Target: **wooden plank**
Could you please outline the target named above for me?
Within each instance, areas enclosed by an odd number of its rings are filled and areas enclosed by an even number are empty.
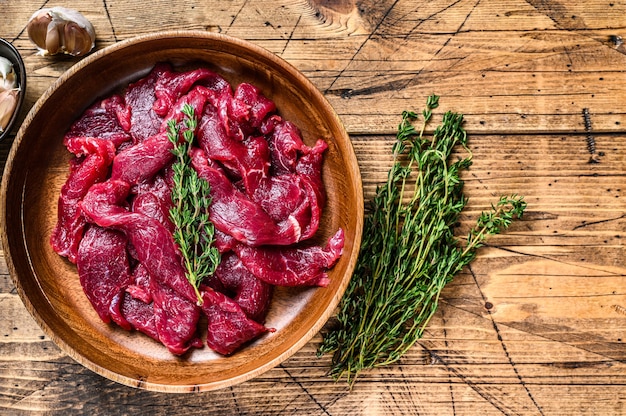
[[[612,40],[623,26],[624,6],[615,4],[607,9],[614,18],[601,21],[590,17],[600,4],[561,10],[555,18],[555,12],[510,1],[498,12],[492,6],[463,1],[444,8],[441,3],[432,10],[423,10],[404,2],[377,6],[379,21],[360,21],[358,28],[347,32],[335,30],[328,17],[354,19],[355,9],[341,12],[320,7],[318,11],[298,2],[277,3],[270,7],[232,2],[214,9],[173,4],[170,13],[140,17],[132,3],[113,2],[105,8],[98,2],[82,1],[82,8],[95,24],[98,35],[98,49],[148,31],[180,28],[218,31],[250,40],[281,56],[301,70],[325,93],[351,133],[391,133],[394,128],[394,116],[403,110],[418,107],[428,94],[436,93],[442,96],[449,107],[468,115],[468,129],[478,132],[528,132],[583,131],[581,111],[587,107],[593,116],[593,129],[604,132],[620,132],[626,123],[624,111],[617,104],[625,95],[622,81],[626,62],[622,45]],[[10,23],[0,22],[6,34],[25,55],[29,76],[27,107],[63,72],[78,60],[48,58],[34,55],[35,49],[25,36],[24,25],[29,13],[21,11]],[[583,23],[571,24],[566,16],[570,13]],[[463,21],[469,10],[470,18]]]

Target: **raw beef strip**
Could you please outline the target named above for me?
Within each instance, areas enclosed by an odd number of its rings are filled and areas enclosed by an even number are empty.
[[[209,217],[216,229],[228,234],[239,241],[252,246],[257,246],[270,244],[279,245],[289,245],[299,241],[301,233],[299,223],[289,220],[274,222],[260,206],[238,190],[224,174],[216,166],[211,166],[203,150],[195,148],[191,150],[192,164],[200,177],[208,181],[211,188],[212,202],[209,208]]]
[[[222,260],[217,269],[214,276],[219,280],[226,293],[230,292],[234,293],[234,300],[250,318],[259,323],[263,323],[271,301],[273,290],[273,286],[262,281],[257,278],[245,267],[241,261],[234,253],[230,252],[222,256]]]
[[[260,129],[269,135],[269,145],[272,164],[271,175],[260,179],[260,182],[252,195],[252,199],[260,204],[263,208],[276,222],[288,218],[297,221],[301,229],[300,240],[305,240],[313,236],[318,229],[322,207],[325,203],[326,197],[322,180],[321,170],[323,154],[328,146],[323,140],[319,139],[313,147],[305,145],[301,137],[299,129],[292,123],[282,120],[279,116],[273,115]]]
[[[207,344],[210,348],[219,353],[225,355],[230,355],[242,345],[256,338],[269,330],[264,326],[248,318],[242,309],[234,302],[222,293],[207,288],[202,291],[203,297],[203,303],[202,308],[207,318],[208,325],[207,340]]]
[[[279,221],[287,219],[300,206],[308,203],[308,197],[298,175],[290,174],[286,174],[278,176],[273,176],[261,182],[252,197],[274,221]]]
[[[158,341],[159,337],[155,320],[154,308],[152,303],[146,303],[132,297],[127,293],[123,295],[121,302],[121,310],[124,317],[132,327]]]
[[[108,170],[115,153],[114,144],[110,141],[81,136],[67,139],[67,148],[78,157],[70,160],[70,174],[64,185],[62,186],[58,202],[58,220],[50,240],[53,248],[59,255],[67,257],[70,262],[75,263],[79,244],[85,225],[85,221],[80,212],[79,203],[93,184],[105,180]]]
[[[113,162],[111,179],[124,181],[134,185],[151,178],[173,160],[174,156],[172,153],[173,145],[169,140],[166,132],[161,132],[133,146],[128,147],[118,153]]]
[[[134,298],[142,301],[145,303],[152,303],[152,297],[150,285],[150,276],[148,270],[140,262],[135,268],[133,272],[133,282],[126,287],[126,292]]]
[[[261,179],[267,176],[270,168],[269,149],[266,141],[261,138],[250,138],[247,143],[233,138],[227,133],[225,123],[220,116],[218,109],[209,103],[205,108],[198,126],[197,139],[200,146],[210,159],[220,162],[237,178],[242,180],[245,189],[248,195],[252,195]]]
[[[229,127],[229,131],[236,136],[247,136],[259,128],[268,116],[276,111],[276,107],[274,102],[265,97],[256,86],[248,83],[241,83],[236,88],[232,98],[229,102],[228,109],[228,120],[225,121]]]
[[[164,344],[170,352],[176,355],[182,355],[192,347],[202,347],[202,342],[197,333],[198,323],[200,316],[200,308],[193,302],[184,298],[174,290],[155,279],[151,279],[151,289],[155,319],[155,324],[160,342]]]
[[[306,153],[299,157],[290,167],[291,171],[287,172],[281,169],[281,174],[270,176],[262,179],[252,196],[253,200],[261,205],[274,221],[281,221],[289,218],[296,221],[300,225],[301,231],[300,240],[305,240],[313,236],[318,229],[324,203],[326,198],[321,175],[321,167],[323,154],[328,145],[322,140],[318,140],[315,146],[311,148],[304,146]]]
[[[102,320],[108,324],[111,320],[111,306],[116,295],[122,294],[124,290],[132,281],[126,249],[127,238],[120,232],[91,225],[85,232],[78,249],[77,268],[81,284],[87,297]]]
[[[131,210],[135,212],[143,214],[156,220],[164,226],[172,233],[175,229],[170,217],[169,211],[172,206],[171,191],[170,185],[162,174],[158,174],[148,182],[145,182],[136,187],[136,194],[132,200]]]
[[[301,184],[301,188],[305,191],[308,199],[308,212],[306,206],[301,206],[293,211],[292,215],[302,224],[302,232],[301,241],[311,237],[317,232],[322,214],[322,208],[326,202],[326,195],[321,173],[323,154],[328,146],[324,141],[320,139],[315,146],[309,149],[308,152],[300,157],[296,165],[296,172]],[[304,218],[308,216],[308,223]]]
[[[242,185],[247,195],[251,197],[262,182],[268,179],[270,166],[269,155],[269,149],[267,141],[262,137],[251,136],[245,139],[243,143],[245,147],[245,156],[243,160],[247,164],[240,164],[240,170],[242,177]]]
[[[279,176],[272,176],[261,182],[253,195],[252,199],[259,204],[268,215],[276,222],[289,221],[296,223],[300,229],[300,241],[310,238],[318,230],[321,213],[321,208],[318,202],[318,196],[310,180],[301,175],[293,174],[284,174]]]
[[[185,72],[169,71],[165,71],[157,81],[155,87],[155,94],[156,100],[153,106],[155,112],[160,116],[168,119],[167,115],[176,102],[191,90],[194,85],[201,85],[211,90],[215,94],[229,93],[232,90],[230,84],[222,77],[214,72],[205,68],[201,68]]]
[[[282,120],[279,116],[272,116],[264,125],[261,129],[264,133],[269,135],[269,140],[273,174],[278,175],[289,173],[298,173],[309,178],[315,187],[318,198],[319,205],[324,205],[325,201],[325,197],[324,188],[321,177],[321,167],[324,153],[329,146],[323,140],[319,139],[313,147],[307,146],[302,140],[299,129],[291,122]]]
[[[196,86],[169,107],[168,112],[160,127],[160,132],[165,132],[169,131],[169,124],[170,120],[174,120],[178,125],[186,116],[183,112],[184,105],[190,105],[194,110],[194,114],[198,120],[203,112],[204,108],[207,103],[207,97],[213,93],[205,87],[201,86]],[[180,126],[181,132],[185,130],[184,126]]]
[[[71,137],[83,136],[94,137],[110,140],[114,143],[116,148],[125,142],[131,140],[131,135],[127,132],[130,128],[130,110],[125,105],[121,96],[114,95],[96,103],[86,110],[80,118],[75,121],[65,136],[65,140]]]
[[[320,208],[326,204],[326,195],[324,185],[322,181],[322,169],[323,155],[328,146],[326,142],[320,139],[316,143],[313,147],[308,149],[307,153],[301,156],[296,163],[296,173],[306,178],[310,182],[317,197],[317,203]]]
[[[309,285],[326,286],[329,282],[326,270],[334,265],[341,255],[344,243],[344,231],[340,228],[324,248],[316,246],[303,248],[291,247],[250,247],[243,244],[236,244],[233,249],[246,267],[259,279],[277,286],[296,286]]]
[[[279,116],[273,116],[262,126],[261,131],[269,135],[268,139],[270,148],[271,160],[273,174],[278,175],[286,173],[294,173],[298,158],[301,153],[305,153],[310,149],[304,144],[299,128],[291,122],[282,120]]]
[[[135,144],[155,135],[157,133],[162,122],[162,118],[155,112],[153,107],[156,101],[155,88],[157,81],[161,75],[169,71],[171,66],[165,64],[157,64],[147,76],[129,85],[124,96],[124,100],[131,112],[129,131]]]

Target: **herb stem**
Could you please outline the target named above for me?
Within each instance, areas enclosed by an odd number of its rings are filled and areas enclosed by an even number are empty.
[[[189,151],[194,142],[197,123],[193,107],[186,103],[182,110],[184,117],[180,125],[174,119],[168,120],[168,138],[173,145],[172,153],[176,156],[176,160],[172,167],[173,171],[173,185],[171,194],[173,206],[170,210],[170,217],[175,227],[173,237],[179,248],[188,281],[192,284],[197,297],[198,305],[202,305],[203,301],[199,286],[204,279],[214,273],[220,261],[220,254],[214,244],[214,227],[208,217],[208,210],[211,202],[210,187],[207,181],[199,177],[191,165]]]

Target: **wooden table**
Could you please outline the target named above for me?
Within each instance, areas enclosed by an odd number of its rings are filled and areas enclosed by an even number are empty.
[[[525,217],[479,252],[479,257],[446,288],[440,307],[422,340],[396,365],[364,373],[352,389],[326,376],[330,357],[316,358],[319,335],[286,362],[251,381],[220,391],[182,395],[155,393],[119,385],[89,371],[61,352],[34,323],[15,290],[3,259],[0,264],[0,414],[86,414],[357,415],[478,415],[626,414],[626,177],[626,44],[626,3],[609,0],[566,2],[547,1],[297,0],[180,1],[78,0],[71,2],[5,0],[0,1],[0,36],[12,41],[26,59],[28,87],[22,118],[40,95],[78,59],[38,56],[24,29],[29,16],[41,6],[72,5],[92,21],[97,31],[97,50],[136,35],[167,29],[195,29],[220,32],[254,42],[290,62],[311,79],[333,105],[350,134],[361,168],[366,200],[390,167],[390,146],[403,109],[420,110],[431,92],[442,96],[435,118],[447,109],[464,113],[475,163],[464,176],[469,203],[461,223],[469,224],[502,194],[519,193],[529,202]],[[2,166],[6,160],[12,138],[0,144]]]

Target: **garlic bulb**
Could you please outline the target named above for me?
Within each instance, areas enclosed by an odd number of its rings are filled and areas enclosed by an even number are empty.
[[[28,23],[27,28],[28,35],[31,40],[38,47],[40,55],[53,55],[59,53],[63,53],[75,56],[85,55],[92,50],[95,45],[95,30],[91,22],[87,19],[78,11],[62,7],[53,7],[39,10],[32,15]]]

